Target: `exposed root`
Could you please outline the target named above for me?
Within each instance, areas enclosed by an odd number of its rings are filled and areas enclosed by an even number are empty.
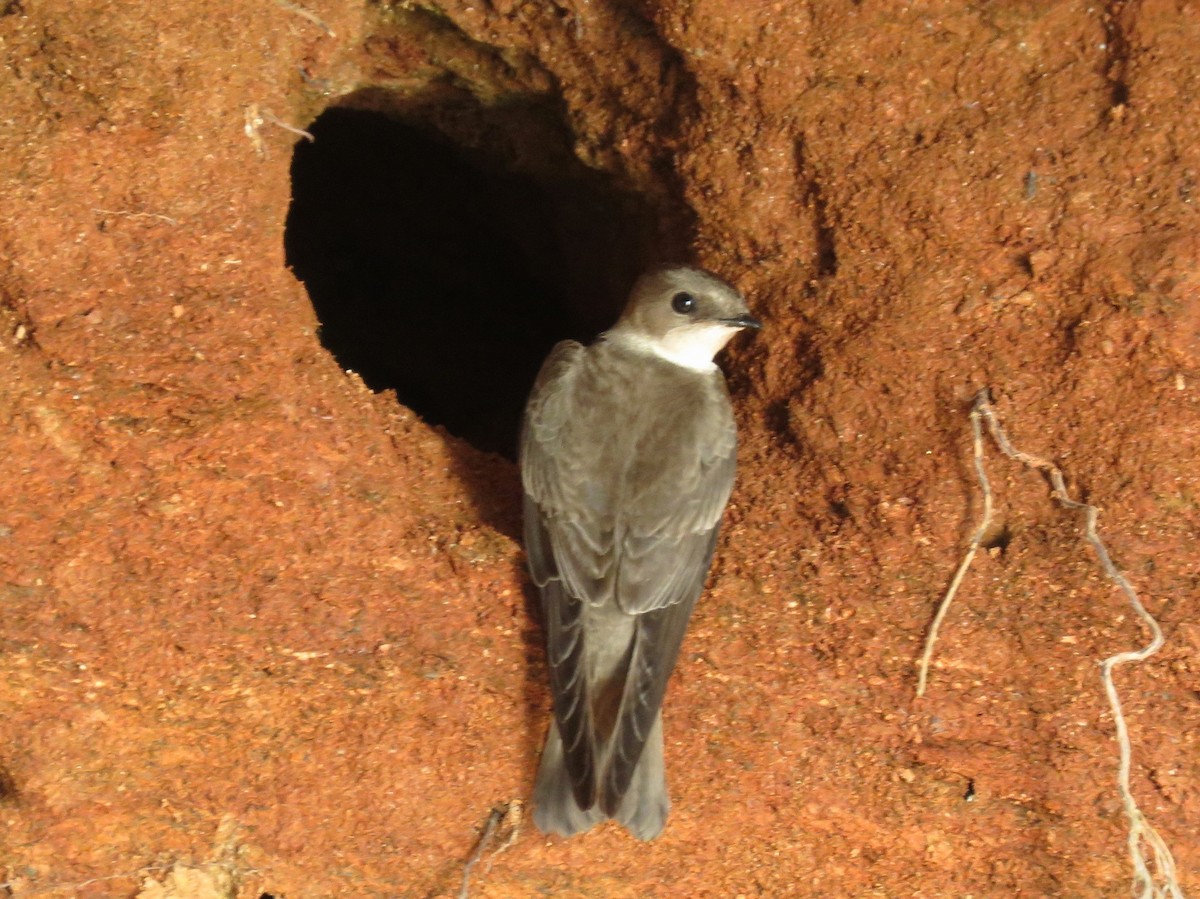
[[[1067,490],[1061,469],[1045,459],[1020,451],[1013,446],[998,421],[987,390],[983,390],[976,397],[970,416],[972,428],[975,465],[983,496],[983,510],[980,523],[971,540],[966,553],[938,609],[927,636],[918,674],[917,697],[924,696],[932,656],[940,627],[967,571],[990,526],[994,498],[983,462],[982,421],[986,421],[989,433],[996,445],[1006,456],[1043,473],[1051,483],[1053,497],[1067,509],[1084,513],[1085,537],[1092,546],[1106,575],[1120,588],[1129,603],[1150,632],[1152,640],[1140,649],[1117,653],[1102,662],[1102,681],[1112,711],[1119,750],[1118,788],[1129,823],[1128,847],[1133,868],[1132,892],[1136,899],[1184,899],[1178,883],[1174,859],[1167,845],[1138,807],[1130,786],[1132,751],[1128,730],[1113,677],[1113,669],[1120,664],[1144,661],[1160,649],[1164,641],[1160,626],[1145,608],[1128,580],[1115,565],[1096,530],[1098,507],[1072,499]],[[1153,858],[1153,867],[1149,863],[1144,849],[1147,845]]]
[[[264,124],[273,124],[310,142],[314,142],[315,138],[312,133],[284,122],[269,111],[261,108],[258,104],[250,104],[246,109],[244,115],[244,132],[251,142],[257,154],[261,157],[266,157],[266,145],[260,132]]]
[[[518,799],[501,806],[492,808],[485,822],[483,831],[476,843],[474,850],[464,865],[458,899],[469,899],[469,881],[472,870],[482,857],[502,826],[507,832],[504,841],[492,852],[492,859],[509,848],[518,838],[523,818],[523,805]],[[490,859],[487,868],[490,869]]]
[[[982,436],[978,398],[970,416],[974,441],[974,463],[983,494],[983,509],[979,525],[972,537],[966,553],[956,572],[938,609],[927,636],[924,652],[920,663],[917,692],[918,697],[924,696],[927,684],[928,672],[939,630],[955,595],[985,536],[990,525],[993,506],[993,495],[984,465]]]

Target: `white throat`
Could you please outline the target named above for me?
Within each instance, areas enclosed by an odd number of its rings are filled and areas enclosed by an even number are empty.
[[[674,328],[662,337],[650,337],[642,333],[617,331],[610,332],[609,337],[636,351],[650,353],[682,367],[700,372],[709,371],[715,368],[714,357],[729,341],[735,334],[737,329],[723,324],[708,322],[708,323],[684,325]]]

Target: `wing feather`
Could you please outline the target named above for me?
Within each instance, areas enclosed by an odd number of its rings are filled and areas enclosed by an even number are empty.
[[[595,805],[596,791],[595,738],[586,672],[586,637],[583,626],[584,603],[563,590],[563,581],[556,576],[553,557],[540,515],[527,495],[525,505],[526,544],[532,570],[541,593],[544,625],[547,638],[547,656],[554,707],[563,746],[563,757],[579,809],[586,810]]]
[[[562,481],[547,446],[553,446],[568,423],[569,411],[566,399],[574,365],[583,349],[578,343],[566,342],[557,345],[545,362],[534,387],[523,424],[521,444],[522,477],[525,485],[524,506],[525,545],[531,575],[541,595],[552,697],[563,748],[563,759],[579,809],[586,810],[595,805],[596,791],[595,737],[586,671],[586,639],[582,593],[565,587],[558,560],[571,555],[559,543],[544,508],[562,508]]]
[[[588,367],[606,364],[603,355],[588,357],[579,343],[560,343],[545,362],[527,408],[521,443],[521,466],[525,495],[526,546],[532,578],[541,590],[553,697],[566,763],[580,808],[590,809],[598,799],[605,814],[614,815],[629,785],[656,718],[694,605],[703,587],[734,476],[737,436],[724,389],[693,392],[674,373],[660,370],[652,378],[639,366],[616,365],[606,371],[606,389],[575,390]],[[611,608],[630,616],[632,637],[613,699],[620,701],[613,718],[591,707],[601,684],[588,684],[588,655],[613,647],[589,647],[583,623],[588,606]],[[616,406],[617,398],[641,390],[651,390],[631,407]],[[603,775],[597,773],[597,754],[604,752]],[[602,722],[604,732],[604,749],[596,744]]]
[[[695,569],[691,581],[680,602],[643,613],[638,618],[634,648],[627,676],[619,719],[611,740],[600,797],[601,809],[612,816],[629,787],[649,734],[662,705],[668,680],[676,662],[689,619],[701,590],[716,542],[718,530],[715,526],[706,540],[704,564]]]

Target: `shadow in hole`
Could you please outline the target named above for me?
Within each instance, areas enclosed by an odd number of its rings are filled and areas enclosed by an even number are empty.
[[[506,168],[504,130],[526,127],[532,114],[526,107],[474,111],[475,144],[495,131],[496,159],[453,144],[430,125],[412,124],[389,114],[354,108],[330,108],[309,127],[315,142],[297,144],[292,165],[293,200],[285,231],[286,260],[307,288],[320,322],[321,340],[344,368],[358,372],[372,390],[395,389],[400,402],[479,448],[514,458],[521,409],[541,363],[554,343],[567,337],[589,340],[616,317],[624,291],[644,262],[649,215],[635,197],[620,192],[559,148],[546,149],[548,161],[526,166],[533,174]]]
[[[479,447],[512,456],[522,394],[536,374],[539,358],[574,323],[553,297],[549,273],[532,258],[541,248],[522,245],[519,220],[510,210],[536,208],[537,198],[515,183],[497,184],[455,158],[450,149],[416,129],[374,113],[334,108],[310,127],[316,142],[297,146],[293,163],[293,200],[284,241],[288,263],[305,283],[321,324],[321,339],[342,367],[358,372],[371,389],[395,388],[399,400],[432,423],[441,424]]]

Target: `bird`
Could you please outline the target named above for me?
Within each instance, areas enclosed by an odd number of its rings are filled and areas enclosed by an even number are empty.
[[[556,344],[541,368],[525,407],[520,442],[525,547],[531,579],[540,594],[553,713],[533,790],[534,822],[542,832],[570,836],[613,818],[638,839],[651,840],[663,831],[670,806],[665,780],[661,707],[690,616],[702,591],[713,556],[721,520],[734,484],[737,436],[727,385],[713,357],[739,332],[762,327],[737,289],[709,272],[689,266],[665,266],[638,277],[617,323],[588,346],[569,340]]]

